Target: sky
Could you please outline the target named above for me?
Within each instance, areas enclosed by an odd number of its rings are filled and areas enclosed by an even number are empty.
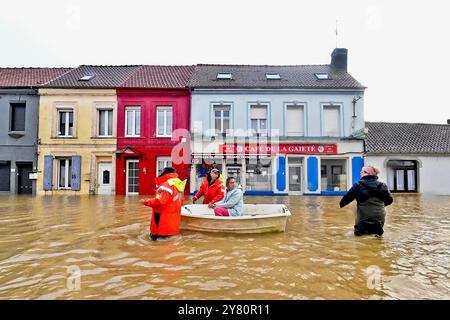
[[[367,87],[365,95],[365,121],[444,123],[450,118],[449,80],[450,68],[450,20],[448,16],[450,2],[437,0],[421,1],[357,1],[243,0],[188,0],[141,1],[63,0],[15,1],[0,0],[0,67],[73,67],[82,64],[98,64],[103,65],[144,64],[185,65],[204,63],[235,64],[326,64],[330,62],[330,55],[335,46],[349,48],[348,72]]]

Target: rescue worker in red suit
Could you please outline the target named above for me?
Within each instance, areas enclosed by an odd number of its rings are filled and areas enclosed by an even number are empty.
[[[223,199],[225,195],[225,186],[223,180],[223,178],[220,173],[219,169],[213,167],[207,175],[201,185],[199,190],[193,198],[193,204],[202,196],[204,195],[203,204],[213,204]]]
[[[155,180],[157,189],[155,198],[143,200],[143,204],[152,208],[153,212],[150,225],[150,238],[154,241],[161,237],[166,237],[179,234],[179,228],[181,220],[181,208],[184,198],[184,194],[183,192],[186,184],[186,180],[182,181],[179,179],[175,169],[171,167],[167,167],[163,171]]]

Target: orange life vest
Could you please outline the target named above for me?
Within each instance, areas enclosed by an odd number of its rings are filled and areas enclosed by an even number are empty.
[[[156,181],[157,189],[155,198],[144,201],[144,205],[151,207],[153,210],[150,226],[151,234],[163,236],[175,235],[179,233],[179,227],[181,220],[181,206],[184,199],[183,191],[187,180],[182,181],[179,179],[177,173],[169,173],[155,179]]]

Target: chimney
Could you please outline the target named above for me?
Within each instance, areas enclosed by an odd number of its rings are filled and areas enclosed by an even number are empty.
[[[450,126],[450,119],[447,119],[447,124],[449,124]]]
[[[335,70],[347,72],[347,61],[348,49],[344,48],[335,48],[332,53],[331,56],[331,67]]]

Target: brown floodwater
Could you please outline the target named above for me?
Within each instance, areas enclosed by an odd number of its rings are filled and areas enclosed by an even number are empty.
[[[395,195],[394,204],[388,208],[385,233],[381,238],[353,236],[354,204],[342,210],[338,206],[339,197],[246,197],[246,203],[282,203],[287,205],[293,214],[288,221],[286,232],[255,235],[212,234],[186,231],[171,239],[154,242],[148,241],[150,209],[138,203],[139,197],[111,196],[56,196],[48,197],[0,196],[0,299],[411,299],[450,299],[450,197],[427,195]]]

